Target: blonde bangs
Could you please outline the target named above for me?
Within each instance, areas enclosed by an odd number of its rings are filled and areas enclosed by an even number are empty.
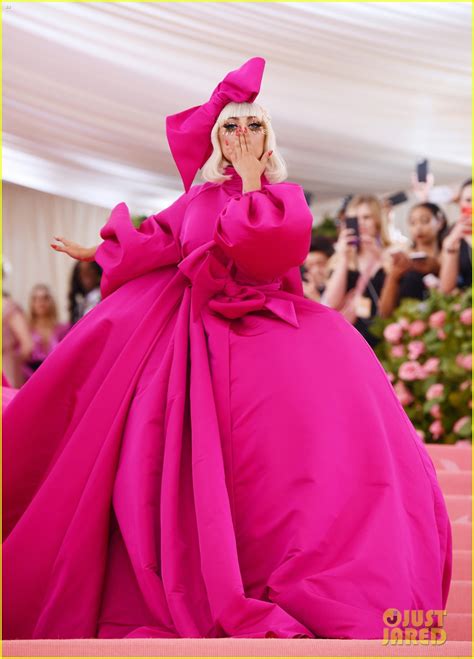
[[[266,123],[265,118],[268,116],[260,105],[256,103],[238,103],[232,102],[227,104],[221,112],[217,120],[218,127],[222,126],[225,121],[231,117],[239,117],[254,116],[264,123]]]

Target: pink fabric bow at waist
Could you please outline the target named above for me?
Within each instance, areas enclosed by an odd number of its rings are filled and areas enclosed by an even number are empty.
[[[213,312],[232,320],[242,317],[248,313],[266,309],[284,321],[295,327],[299,326],[293,301],[278,295],[282,284],[281,277],[269,283],[251,283],[240,281],[233,273],[233,261],[226,256],[212,240],[196,249],[179,263],[178,267],[183,274],[190,280],[192,288],[192,309],[195,320],[205,305]]]

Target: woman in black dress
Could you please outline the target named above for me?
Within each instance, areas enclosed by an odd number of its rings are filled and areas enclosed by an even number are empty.
[[[358,195],[351,200],[346,211],[346,217],[357,217],[360,239],[356,247],[354,229],[345,226],[341,229],[336,246],[336,253],[332,259],[332,265],[328,282],[320,302],[340,311],[364,337],[372,348],[380,341],[369,330],[374,318],[378,313],[379,300],[385,278],[384,260],[385,250],[391,245],[382,205],[376,197],[369,195]]]

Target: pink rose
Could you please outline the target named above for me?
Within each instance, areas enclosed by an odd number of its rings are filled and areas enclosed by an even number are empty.
[[[397,381],[394,387],[395,391],[400,402],[404,406],[406,406],[413,402],[414,398],[410,391],[406,387],[403,382]]]
[[[434,404],[430,409],[430,413],[434,418],[439,419],[441,418],[441,409],[439,404]]]
[[[425,346],[424,341],[418,340],[408,342],[409,359],[414,360],[418,359],[419,356],[425,352]]]
[[[440,310],[430,315],[429,322],[430,327],[435,328],[442,328],[446,320],[446,312],[442,310]]]
[[[456,357],[455,361],[458,366],[467,370],[472,370],[472,354],[468,354],[464,355],[459,353]]]
[[[395,379],[395,375],[391,372],[387,372],[387,376],[389,380],[392,384]]]
[[[406,361],[400,365],[398,375],[400,379],[408,381],[412,381],[418,379],[422,379],[425,375],[424,371],[418,361]]]
[[[454,427],[453,425],[453,430],[456,434],[460,433],[465,424],[469,423],[470,425],[471,419],[469,416],[463,416],[455,422]]]
[[[390,343],[395,344],[399,342],[402,337],[403,331],[400,325],[396,323],[391,323],[385,327],[384,332],[384,338]]]
[[[425,434],[423,430],[415,428],[416,433],[417,433],[422,440],[424,440],[425,436]]]
[[[461,309],[461,305],[460,303],[456,303],[452,305],[452,309],[455,311],[460,311]]]
[[[471,308],[467,308],[462,311],[460,315],[460,319],[461,323],[468,326],[472,325],[472,310]]]
[[[428,389],[426,393],[426,398],[427,400],[431,400],[437,398],[442,397],[444,393],[444,385],[441,383],[436,383],[431,385]]]
[[[399,345],[395,345],[391,347],[391,356],[395,358],[397,358],[404,357],[405,353],[405,349],[404,345],[400,344]]]
[[[403,330],[408,330],[409,326],[410,328],[410,323],[408,319],[403,317],[398,320],[398,324],[402,327]]]
[[[438,329],[437,331],[437,335],[440,340],[442,340],[446,339],[447,335],[445,331],[442,329]]]
[[[409,329],[409,335],[413,337],[419,336],[424,333],[424,332],[426,328],[426,324],[424,321],[420,320],[415,320],[410,324]]]
[[[466,380],[462,382],[459,387],[460,391],[464,391],[464,390],[468,389],[471,384],[471,382],[470,380]]]
[[[437,440],[443,433],[444,431],[441,421],[437,419],[437,420],[433,421],[429,427],[429,430],[433,437],[433,439]]]
[[[423,366],[428,375],[429,374],[433,374],[437,372],[439,367],[440,359],[435,357],[430,357],[423,365]]]

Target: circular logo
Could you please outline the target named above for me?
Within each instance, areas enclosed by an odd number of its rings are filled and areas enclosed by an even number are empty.
[[[402,615],[400,611],[396,609],[388,609],[384,612],[383,619],[385,625],[391,627],[396,627],[400,623],[402,619]]]

